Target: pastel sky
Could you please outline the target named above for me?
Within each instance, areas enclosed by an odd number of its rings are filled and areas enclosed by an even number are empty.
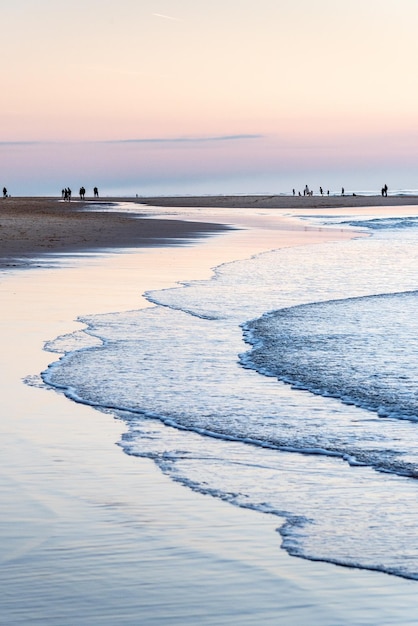
[[[99,186],[106,193],[210,193],[285,192],[308,184],[334,188],[375,189],[385,182],[391,187],[418,188],[418,91],[415,66],[418,55],[418,3],[414,0],[186,0],[7,0],[2,3],[0,131],[0,185],[6,184],[13,195],[54,194],[64,186]]]

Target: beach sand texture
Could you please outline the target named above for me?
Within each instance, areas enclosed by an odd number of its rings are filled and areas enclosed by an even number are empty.
[[[0,210],[0,266],[24,265],[35,256],[41,254],[93,249],[102,249],[159,245],[169,239],[173,245],[175,239],[189,238],[205,233],[210,234],[226,227],[221,225],[186,222],[159,219],[157,224],[152,220],[133,219],[132,215],[83,211],[84,207],[93,207],[120,202],[126,202],[127,198],[107,198],[100,201],[83,202],[79,201],[65,202],[52,198],[9,198],[1,199]],[[169,197],[137,198],[129,201],[146,206],[185,207],[215,207],[227,209],[241,208],[318,209],[375,206],[405,206],[417,204],[418,199],[412,196],[382,198],[378,196],[367,197],[351,196],[338,197],[242,196],[208,196],[204,197]]]
[[[295,220],[283,217],[258,230],[241,214],[234,224],[236,231],[223,230],[225,226],[165,219],[134,219],[114,214],[79,213],[80,203],[66,204],[50,199],[8,199],[0,205],[2,344],[1,492],[0,557],[0,624],[11,625],[37,623],[50,626],[109,624],[143,625],[251,624],[375,625],[416,623],[416,583],[370,572],[351,570],[289,557],[280,547],[277,518],[243,510],[185,489],[160,473],[151,461],[129,457],[116,446],[124,426],[110,417],[38,386],[37,375],[56,357],[42,350],[45,341],[78,328],[77,315],[134,309],[150,305],[140,296],[145,290],[166,288],[178,281],[209,277],[211,266],[271,248],[350,237],[348,232],[308,229]],[[128,248],[129,254],[66,257],[61,265],[35,267],[42,256],[63,253]],[[170,237],[174,244],[187,239],[192,246],[170,247]],[[239,197],[240,205],[232,201],[226,208],[245,207],[245,200]],[[212,232],[221,236],[197,238]],[[30,374],[32,385],[22,382]],[[212,207],[225,200],[214,198]],[[230,211],[224,221],[232,223]]]

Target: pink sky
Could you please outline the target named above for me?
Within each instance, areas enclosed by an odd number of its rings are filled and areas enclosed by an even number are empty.
[[[418,44],[415,29],[418,5],[410,0],[317,1],[233,0],[205,3],[182,0],[121,0],[117,3],[94,0],[50,2],[15,0],[2,13],[3,30],[0,43],[6,63],[2,69],[3,98],[0,103],[0,183],[14,188],[16,194],[53,193],[57,186],[89,184],[131,190],[135,187],[170,193],[170,188],[193,187],[198,180],[208,184],[208,192],[221,192],[227,179],[245,194],[258,185],[279,185],[278,191],[305,184],[305,176],[319,177],[310,183],[320,185],[325,177],[338,189],[342,177],[351,176],[353,186],[367,186],[366,173],[370,172],[370,186],[380,185],[380,177],[392,176],[392,186],[418,187],[413,172],[418,157],[417,129],[418,92],[414,79]]]

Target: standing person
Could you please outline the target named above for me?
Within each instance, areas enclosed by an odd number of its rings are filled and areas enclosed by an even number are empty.
[[[68,200],[70,203],[71,199],[71,193],[72,193],[70,188],[68,186],[67,194],[68,192]]]
[[[384,192],[383,194],[386,198],[388,194],[388,187],[386,183],[383,188],[383,192]]]
[[[342,189],[341,195],[344,196],[345,195],[345,191],[343,186]]]
[[[3,189],[3,198],[7,198],[7,190],[5,186]]]
[[[94,187],[94,197],[96,198],[100,197],[99,196],[98,188],[96,187]]]

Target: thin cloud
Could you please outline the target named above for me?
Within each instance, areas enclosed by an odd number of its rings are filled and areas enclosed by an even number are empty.
[[[39,140],[8,140],[10,141],[6,140],[4,141],[0,141],[0,146],[6,146],[33,145],[42,145],[46,143],[52,143],[47,141]]]
[[[0,147],[23,146],[60,145],[85,144],[173,144],[190,144],[224,142],[250,140],[257,140],[267,137],[261,134],[238,134],[236,135],[227,135],[194,137],[165,137],[143,138],[120,139],[106,140],[13,140],[0,140]]]
[[[166,138],[162,137],[158,138],[136,138],[132,139],[110,140],[102,143],[182,143],[195,143],[214,142],[229,141],[252,140],[262,139],[265,136],[261,134],[239,134],[237,135],[226,135],[203,137],[172,137]]]
[[[179,18],[171,16],[165,15],[166,14],[153,13],[152,15],[156,17],[173,21],[184,21]]]

